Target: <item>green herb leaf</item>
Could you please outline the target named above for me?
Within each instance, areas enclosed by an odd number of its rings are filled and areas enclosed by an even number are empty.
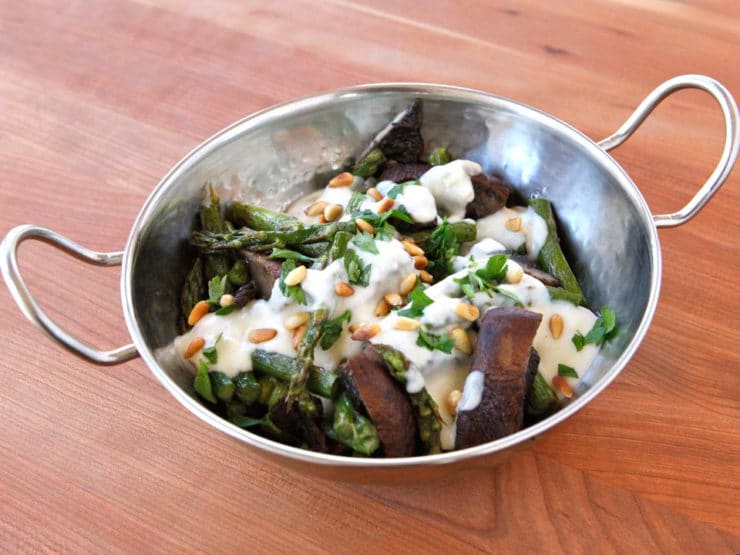
[[[223,276],[216,276],[211,279],[208,284],[208,290],[209,298],[207,302],[212,305],[219,305],[221,296],[225,295],[228,278],[227,274]]]
[[[437,335],[426,332],[424,330],[420,330],[416,343],[419,346],[424,347],[430,350],[438,350],[448,354],[452,352],[454,344],[453,340],[445,334]]]
[[[202,353],[205,358],[212,364],[217,363],[218,358],[218,354],[216,346],[214,345],[203,350]]]
[[[347,273],[349,283],[353,285],[367,286],[369,284],[371,269],[371,264],[363,265],[363,261],[354,250],[348,249],[344,256],[344,266]]]
[[[614,310],[607,306],[603,306],[599,315],[590,331],[584,336],[577,332],[572,339],[577,351],[581,351],[585,344],[592,344],[599,346],[612,337],[616,332],[616,314]]]
[[[230,314],[234,310],[234,306],[233,305],[229,305],[229,306],[222,307],[218,309],[215,313],[216,315],[223,316]]]
[[[379,253],[374,237],[371,233],[363,232],[358,234],[353,238],[352,243],[359,248],[364,251],[375,254]]]
[[[231,423],[243,428],[249,428],[261,425],[271,430],[275,433],[280,433],[279,429],[271,420],[268,415],[261,419],[252,418],[244,416],[235,416],[230,419]]]
[[[524,305],[520,299],[513,293],[503,289],[497,287],[493,289],[497,294],[506,298],[510,300],[514,303],[514,306],[524,307]]]
[[[437,147],[429,156],[427,160],[429,164],[433,166],[442,165],[449,163],[452,159],[452,158],[448,150],[444,147]]]
[[[194,380],[194,389],[202,398],[214,404],[218,403],[214,395],[212,386],[208,372],[208,363],[205,361],[201,361],[199,368]]]
[[[507,273],[507,263],[509,256],[506,254],[495,254],[488,259],[485,267],[475,271],[475,273],[489,283],[499,283],[505,280]]]
[[[442,279],[453,272],[452,260],[459,253],[460,247],[460,243],[446,218],[442,223],[434,229],[428,238],[424,241],[423,248],[428,259],[429,263],[427,270],[432,274],[436,281]]]
[[[558,375],[565,377],[576,378],[578,380],[579,376],[575,369],[571,367],[561,363],[558,366]]]
[[[586,343],[585,338],[580,332],[576,332],[571,339],[576,349],[576,350],[580,352],[582,350]]]
[[[337,317],[326,321],[324,325],[320,342],[320,345],[323,350],[328,350],[333,346],[340,336],[343,330],[343,322],[349,322],[351,318],[351,313],[348,309],[344,313]]]
[[[279,280],[279,289],[286,297],[294,300],[299,304],[307,304],[305,293],[300,284],[292,286],[285,285],[285,278],[289,272],[296,268],[296,262],[292,258],[284,261],[281,267],[281,272]]]
[[[395,185],[388,191],[386,196],[395,200],[403,191],[404,186],[403,182]]]
[[[433,303],[433,300],[425,293],[420,281],[417,279],[416,285],[409,295],[411,302],[411,306],[399,311],[398,315],[415,318],[422,316],[425,308],[429,305]]]
[[[312,263],[315,262],[315,258],[310,257],[302,253],[290,249],[280,248],[275,247],[267,258],[276,259],[290,259],[308,263]]]

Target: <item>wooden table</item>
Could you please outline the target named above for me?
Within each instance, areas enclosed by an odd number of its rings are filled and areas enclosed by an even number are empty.
[[[2,353],[0,357],[0,551],[131,552],[340,552],[597,551],[739,552],[740,521],[740,238],[740,172],[736,172],[700,215],[683,228],[661,231],[664,265],[663,291],[655,320],[637,355],[618,379],[587,408],[498,468],[403,486],[341,484],[314,479],[256,459],[250,449],[207,427],[170,398],[140,359],[118,367],[93,367],[55,346],[21,316],[4,287],[0,289]],[[0,13],[0,233],[28,221],[50,227],[97,250],[121,250],[137,212],[154,185],[177,160],[206,137],[244,115],[294,97],[356,83],[401,80],[441,82],[481,89],[519,100],[556,115],[598,140],[615,130],[648,91],[670,76],[691,72],[713,75],[740,96],[740,4],[727,0],[673,2],[666,0],[470,1],[457,8],[450,2],[377,1],[119,0],[1,0]],[[722,121],[713,100],[697,92],[685,92],[668,100],[616,156],[644,192],[654,213],[671,212],[685,202],[709,174],[721,151]],[[53,319],[99,346],[128,343],[118,293],[119,270],[90,269],[40,244],[23,247],[20,261],[32,288]]]

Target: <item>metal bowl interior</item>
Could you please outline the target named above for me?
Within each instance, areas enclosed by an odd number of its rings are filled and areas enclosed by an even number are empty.
[[[230,126],[202,144],[178,163],[154,190],[135,222],[125,252],[121,286],[127,325],[137,348],[157,378],[186,408],[211,425],[248,444],[279,457],[331,467],[379,468],[415,467],[460,462],[495,453],[534,437],[572,415],[602,390],[619,374],[641,342],[654,312],[660,284],[660,251],[652,216],[637,188],[616,162],[587,137],[553,117],[513,101],[480,92],[446,86],[417,84],[387,84],[356,87],[289,102],[256,114]],[[174,363],[166,347],[177,334],[179,289],[193,254],[188,242],[205,182],[213,183],[224,198],[241,198],[279,209],[323,183],[321,179],[345,166],[370,137],[415,97],[424,98],[424,135],[428,149],[446,144],[455,156],[479,161],[486,172],[502,175],[524,196],[542,195],[554,203],[566,251],[593,309],[607,304],[617,311],[619,332],[601,351],[570,404],[547,420],[510,436],[469,449],[431,456],[400,459],[354,459],[315,453],[278,444],[241,429],[213,414],[193,396],[190,376]]]

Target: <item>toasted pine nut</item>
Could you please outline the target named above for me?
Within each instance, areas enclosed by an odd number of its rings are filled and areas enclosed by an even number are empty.
[[[514,266],[510,265],[507,267],[507,271],[506,280],[512,284],[516,284],[520,283],[523,277],[523,270],[521,266]]]
[[[298,266],[292,270],[285,276],[284,281],[285,285],[290,286],[294,286],[299,284],[306,278],[307,274],[307,268],[304,266]]]
[[[462,397],[462,392],[457,389],[453,389],[448,395],[446,399],[446,407],[451,416],[457,414],[457,407]]]
[[[562,335],[564,323],[562,316],[560,314],[554,313],[550,318],[548,323],[551,334],[554,339],[559,339]]]
[[[573,391],[566,379],[563,376],[557,375],[553,377],[552,382],[553,387],[564,395],[565,397],[570,398],[573,396]]]
[[[413,257],[425,254],[424,250],[411,241],[407,239],[402,241],[403,247],[408,254]]]
[[[390,313],[391,306],[385,299],[381,299],[378,303],[375,309],[374,315],[377,317],[381,317],[385,316]]]
[[[321,224],[326,224],[327,222],[327,220],[323,213],[319,215],[318,222]]]
[[[422,282],[427,283],[432,283],[434,279],[432,275],[428,272],[426,270],[422,270],[421,272],[420,270],[419,276]]]
[[[376,230],[370,223],[363,219],[357,218],[355,221],[357,228],[362,231],[370,234],[374,234]]]
[[[413,256],[414,261],[414,265],[415,269],[423,269],[427,267],[429,262],[428,261],[427,257],[423,255]]]
[[[341,216],[343,212],[343,206],[336,204],[331,204],[326,206],[324,210],[323,215],[327,222],[337,221]]]
[[[385,302],[392,306],[401,306],[403,303],[403,299],[400,294],[396,293],[389,293],[384,296]]]
[[[398,330],[409,331],[418,330],[421,326],[421,322],[417,320],[406,317],[400,316],[394,321],[393,327]]]
[[[197,337],[192,340],[188,345],[182,356],[187,359],[192,357],[204,347],[205,343],[205,339],[202,337]]]
[[[506,229],[515,232],[520,232],[521,228],[522,221],[520,217],[515,217],[507,220],[505,224]]]
[[[209,312],[210,306],[208,302],[204,300],[201,300],[194,306],[190,313],[188,317],[188,324],[193,327],[199,320]]]
[[[455,348],[466,355],[470,355],[473,351],[473,347],[467,332],[464,328],[460,327],[456,327],[451,330],[450,335],[454,343]]]
[[[377,214],[382,214],[390,210],[393,206],[395,201],[392,199],[387,197],[381,202],[380,203],[377,209]]]
[[[304,209],[304,214],[312,217],[321,215],[328,204],[328,202],[321,200],[317,200],[319,201],[314,202]]]
[[[399,287],[399,293],[404,296],[409,294],[413,289],[415,287],[417,278],[416,274],[412,273],[404,278],[401,283]]]
[[[341,297],[346,297],[350,296],[354,294],[354,288],[349,284],[345,282],[338,282],[335,286],[335,294]]]
[[[372,187],[367,190],[367,194],[375,200],[376,202],[381,200],[382,198],[382,194],[374,187]]]
[[[456,305],[455,309],[455,313],[460,317],[466,320],[471,321],[476,321],[479,316],[479,309],[473,305],[465,302],[461,302]]]
[[[260,343],[268,341],[274,338],[278,334],[277,330],[270,328],[258,328],[250,330],[248,334],[248,340],[253,343]]]
[[[293,349],[297,350],[308,328],[308,324],[303,324],[296,328],[293,332],[292,341],[292,345]]]
[[[351,338],[352,340],[361,341],[366,341],[377,335],[380,331],[380,326],[374,323],[370,324],[365,323],[358,325],[352,333]]]
[[[224,308],[232,305],[234,301],[234,296],[230,294],[225,294],[220,297],[219,301],[219,305]]]
[[[294,330],[298,328],[309,321],[310,317],[310,313],[304,311],[302,312],[297,312],[290,315],[286,318],[283,324],[287,330]]]
[[[348,172],[342,172],[330,180],[327,187],[333,188],[344,187],[352,185],[354,178],[352,174]]]

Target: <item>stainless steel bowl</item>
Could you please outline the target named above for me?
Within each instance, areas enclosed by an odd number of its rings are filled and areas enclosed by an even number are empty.
[[[727,178],[738,155],[738,107],[723,85],[705,76],[689,75],[671,79],[652,92],[615,134],[597,143],[554,117],[511,100],[468,89],[429,84],[384,84],[353,87],[292,101],[249,116],[211,137],[180,161],[159,183],[139,213],[123,252],[101,253],[90,251],[47,229],[24,225],[11,230],[0,245],[0,263],[9,290],[25,315],[62,346],[96,364],[117,364],[140,355],[167,390],[198,418],[263,453],[330,476],[374,478],[380,473],[413,467],[416,476],[449,463],[487,464],[500,461],[502,451],[530,440],[573,415],[603,390],[622,370],[639,346],[651,322],[659,294],[661,271],[660,248],[656,228],[680,225],[694,216]],[[177,334],[178,294],[192,253],[188,241],[204,183],[211,181],[226,198],[241,198],[279,209],[314,188],[317,179],[339,169],[387,121],[417,96],[425,100],[424,134],[428,146],[445,145],[458,156],[479,161],[486,172],[501,173],[525,195],[540,194],[553,201],[575,271],[592,306],[610,305],[617,310],[620,334],[603,348],[568,406],[546,420],[510,436],[472,448],[431,456],[394,459],[346,458],[301,450],[268,440],[230,424],[207,409],[191,393],[191,378],[168,359],[166,347]],[[714,97],[724,114],[726,143],[718,166],[688,205],[673,214],[653,216],[633,181],[606,152],[625,141],[664,97],[684,88],[702,89]],[[79,340],[55,325],[36,303],[23,281],[16,262],[16,249],[25,238],[46,241],[86,262],[102,265],[122,264],[121,289],[124,314],[134,344],[103,352]]]

